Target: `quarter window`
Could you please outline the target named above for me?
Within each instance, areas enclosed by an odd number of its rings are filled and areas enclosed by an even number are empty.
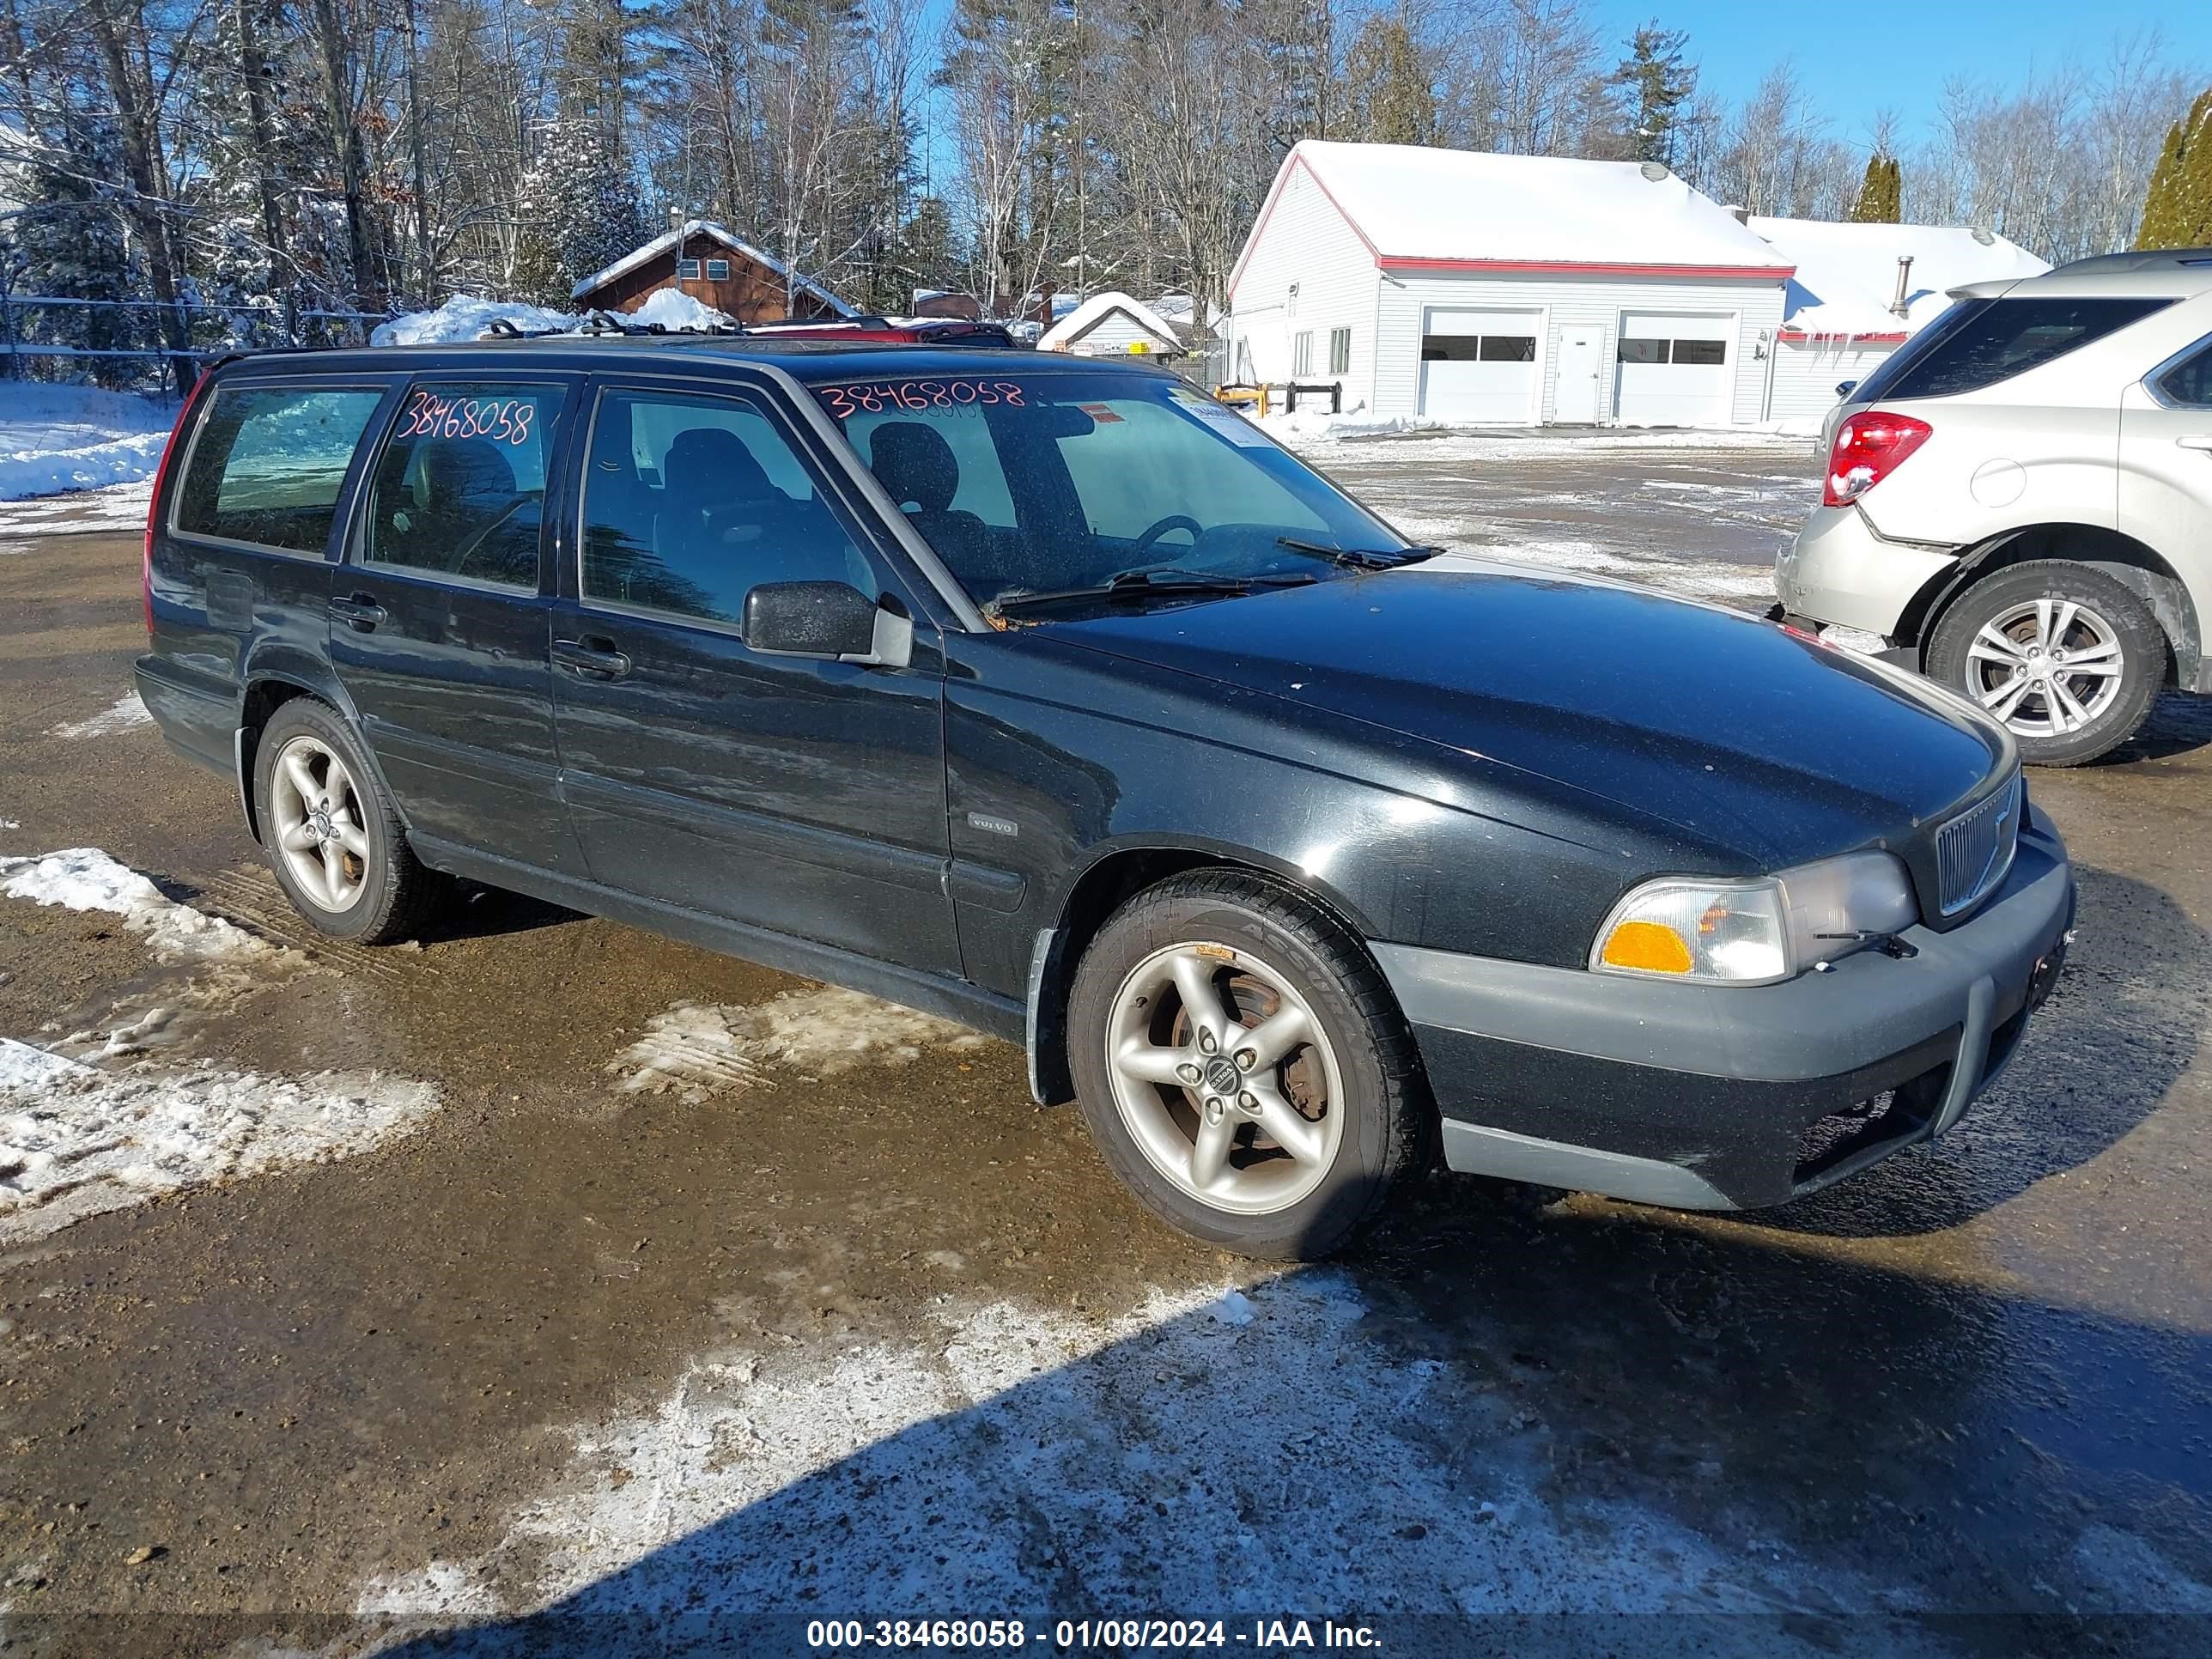
[[[1329,350],[1329,372],[1333,374],[1344,374],[1349,372],[1350,367],[1352,331],[1347,327],[1331,330]]]
[[[538,584],[540,539],[547,465],[567,394],[557,386],[501,383],[429,383],[410,387],[378,465],[362,549],[364,562],[536,592]]]
[[[2160,374],[2154,384],[2162,401],[2172,406],[2203,409],[2212,408],[2212,341],[2209,341]]]
[[[1293,343],[1292,374],[1294,378],[1307,376],[1312,372],[1313,336],[1311,331],[1301,331],[1295,335]]]
[[[301,553],[320,554],[330,539],[340,492],[362,437],[384,395],[382,390],[237,386],[218,388],[200,425],[172,519],[175,531]]]
[[[611,391],[600,399],[586,471],[581,584],[585,599],[735,625],[747,592],[762,581],[836,580],[872,592],[872,569],[816,489],[811,473],[767,413],[749,400]]]

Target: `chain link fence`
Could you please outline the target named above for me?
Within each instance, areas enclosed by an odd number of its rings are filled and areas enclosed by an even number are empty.
[[[84,373],[108,387],[185,390],[204,362],[242,349],[366,344],[373,328],[389,319],[387,313],[301,307],[291,297],[227,307],[196,301],[100,301],[0,292],[0,375],[11,379],[76,380]]]

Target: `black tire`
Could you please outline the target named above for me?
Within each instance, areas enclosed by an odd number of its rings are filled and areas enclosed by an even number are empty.
[[[1425,1167],[1435,1153],[1437,1119],[1413,1039],[1379,971],[1352,933],[1285,884],[1239,872],[1212,869],[1175,877],[1133,897],[1108,921],[1081,957],[1072,988],[1068,1024],[1073,1075],[1090,1133],[1111,1166],[1149,1210],[1187,1234],[1243,1255],[1279,1260],[1316,1260],[1342,1249],[1376,1217],[1394,1182]],[[1133,1134],[1117,1102],[1108,1058],[1117,998],[1133,972],[1172,945],[1204,942],[1233,994],[1241,963],[1275,975],[1297,993],[1335,1054],[1343,1099],[1328,1101],[1322,1113],[1342,1112],[1333,1158],[1314,1190],[1287,1207],[1254,1215],[1214,1207],[1165,1176]],[[1162,1099],[1199,1107],[1196,1091],[1161,1089]],[[1257,1127],[1236,1158],[1266,1157]]]
[[[2088,620],[2078,620],[2066,635],[2069,641],[2094,642],[2099,627],[2119,647],[2121,667],[2117,690],[2085,725],[2069,732],[2033,729],[2049,726],[2047,694],[2032,692],[2021,699],[2010,726],[2025,762],[2039,766],[2071,767],[2095,759],[2130,739],[2146,720],[2166,678],[2169,644],[2145,602],[2125,585],[2100,570],[2064,560],[2038,560],[2007,567],[1971,585],[1942,614],[1929,640],[1924,659],[1929,677],[1979,702],[2001,684],[2002,666],[1969,655],[1984,627],[2039,601],[2075,605]],[[2074,677],[2068,688],[2087,694],[2097,683]]]
[[[254,799],[264,857],[293,905],[317,930],[331,938],[364,945],[386,944],[414,937],[450,887],[447,878],[421,865],[408,844],[404,827],[361,744],[344,720],[325,703],[300,696],[283,704],[264,725],[257,743],[254,772]],[[279,816],[274,798],[276,769],[287,747],[299,738],[313,738],[337,756],[347,770],[368,848],[358,897],[341,910],[307,891],[278,843]]]

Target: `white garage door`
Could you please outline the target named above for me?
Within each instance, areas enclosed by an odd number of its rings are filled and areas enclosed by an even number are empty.
[[[1434,418],[1477,422],[1533,423],[1537,418],[1537,340],[1541,313],[1536,311],[1483,311],[1431,307],[1424,313],[1419,412]]]
[[[1704,425],[1726,423],[1732,418],[1735,317],[1727,313],[1623,313],[1619,340],[1615,416],[1626,424]]]

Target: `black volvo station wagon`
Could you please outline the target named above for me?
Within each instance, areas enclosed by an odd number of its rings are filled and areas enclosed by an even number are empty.
[[[963,1021],[1024,1044],[1038,1100],[1077,1098],[1105,1156],[1148,1207],[1195,1236],[1255,1255],[1310,1257],[1340,1246],[1425,1163],[1666,1205],[1725,1209],[1784,1201],[1950,1127],[2004,1063],[2059,969],[2075,891],[2061,840],[2027,799],[2011,738],[1961,700],[1778,626],[1614,582],[1432,557],[1238,416],[1164,372],[990,351],[718,341],[543,340],[246,357],[219,367],[190,399],[162,466],[148,529],[143,697],[177,750],[234,778],[248,826],[299,909],[331,935],[371,943],[405,937],[459,876],[612,917]]]

